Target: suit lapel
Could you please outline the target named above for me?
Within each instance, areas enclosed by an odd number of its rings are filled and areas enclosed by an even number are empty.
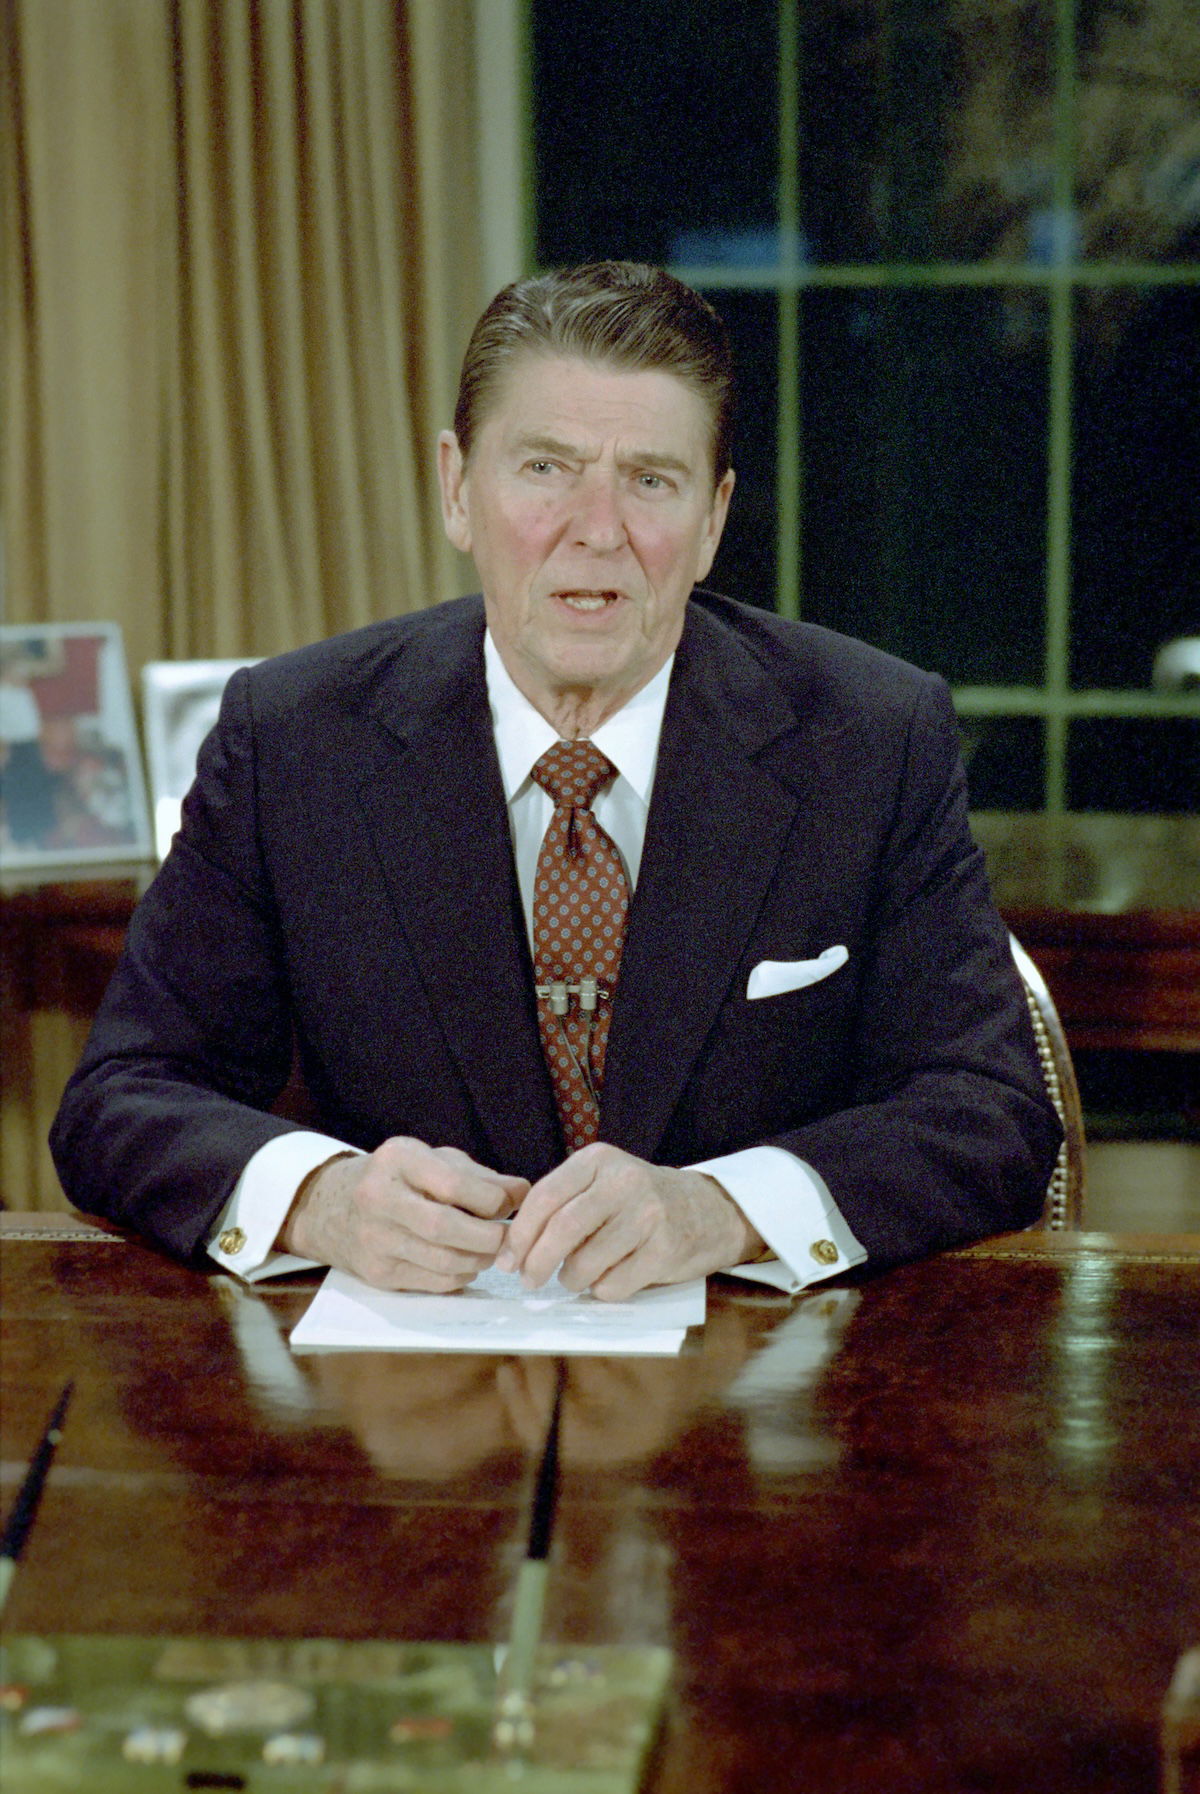
[[[358,795],[403,937],[420,971],[434,1012],[491,1147],[491,1163],[539,1175],[560,1160],[564,1150],[538,1034],[530,959],[483,676],[481,603],[440,605],[407,666],[404,651],[376,681],[368,706],[377,744],[358,784]],[[649,821],[608,1044],[600,1137],[652,1161],[744,954],[800,807],[806,734],[789,699],[732,630],[692,603],[673,670]]]
[[[548,1170],[562,1155],[561,1137],[538,1035],[530,960],[487,701],[482,659],[482,606],[450,606],[438,620],[439,638],[412,655],[411,673],[401,658],[389,677],[380,681],[370,706],[381,744],[374,764],[359,784],[358,795],[403,934],[420,971],[434,1012],[492,1148],[493,1166]]]
[[[600,1137],[652,1162],[678,1101],[739,965],[799,809],[795,710],[735,634],[692,603],[673,671],[638,886],[634,897],[608,1044]]]

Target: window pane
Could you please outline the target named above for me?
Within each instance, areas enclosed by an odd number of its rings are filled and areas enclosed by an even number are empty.
[[[774,0],[708,0],[700,13],[685,5],[648,9],[644,0],[605,0],[604,6],[572,7],[535,0],[532,9],[534,153],[538,206],[537,255],[543,265],[612,256],[679,264],[771,262],[775,259],[777,168],[777,8]]]
[[[974,811],[1019,811],[1040,810],[1044,800],[1044,729],[1040,718],[1020,716],[973,716],[960,718],[970,806]]]
[[[1046,366],[1044,301],[1035,294],[891,290],[809,292],[802,309],[802,392],[804,469],[803,614],[925,665],[958,683],[1040,683],[1042,671],[1045,503]]]
[[[1099,305],[1088,307],[1089,294],[1080,294],[1076,380],[1074,482],[1074,578],[1071,673],[1075,687],[1150,688],[1155,653],[1174,638],[1200,635],[1200,287],[1144,291],[1115,289],[1098,295]]]
[[[1192,0],[1097,0],[1080,10],[1076,192],[1082,254],[1103,260],[1174,261],[1200,259],[1200,129],[1197,124],[1197,95],[1200,91],[1200,17]]]
[[[775,606],[777,517],[775,447],[777,412],[777,300],[771,295],[723,292],[706,294],[729,327],[738,377],[738,408],[734,458],[737,480],[725,533],[708,584],[734,598],[770,609]]]
[[[1194,7],[1185,0],[1098,0],[1078,9],[1074,169],[1067,170],[1075,208],[1066,216],[1055,204],[1055,9],[1050,0],[1000,7],[992,0],[812,0],[803,10],[800,68],[800,167],[807,252],[817,261],[995,260],[1044,264],[1066,251],[1090,258],[1150,261],[1195,259],[1200,252],[1200,144],[1196,129],[1196,94],[1200,89],[1200,35]]]
[[[1002,8],[992,0],[872,0],[812,0],[804,7],[800,60],[800,161],[803,222],[808,253],[815,261],[1046,260],[1051,250],[1053,14],[1049,0]]]
[[[1071,725],[1068,741],[1068,807],[1073,810],[1105,810],[1132,813],[1192,813],[1200,811],[1200,719],[1079,719]]]

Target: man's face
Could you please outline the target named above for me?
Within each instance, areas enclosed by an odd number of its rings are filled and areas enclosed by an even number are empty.
[[[514,363],[477,432],[465,465],[454,436],[445,432],[438,447],[446,531],[456,547],[472,554],[482,582],[490,630],[513,681],[550,720],[566,693],[585,696],[593,728],[650,680],[677,646],[690,590],[711,568],[733,488],[732,471],[713,486],[710,412],[701,397],[675,375],[657,370],[622,370],[577,358],[528,354]]]

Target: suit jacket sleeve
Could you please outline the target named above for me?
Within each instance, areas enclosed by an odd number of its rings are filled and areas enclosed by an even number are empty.
[[[238,673],[226,689],[220,723],[202,750],[195,784],[185,803],[182,828],[157,878],[132,919],[124,955],[109,986],[79,1067],[68,1085],[50,1138],[65,1192],[77,1206],[146,1232],[182,1256],[197,1255],[244,1166],[259,1146],[294,1124],[266,1112],[286,1082],[291,1061],[292,1037],[278,924],[257,846],[252,717],[245,673]]]
[[[1062,1133],[1041,1075],[1024,995],[989,888],[983,854],[971,838],[957,724],[943,683],[929,678],[913,710],[894,816],[885,831],[869,901],[847,1065],[849,1084],[845,1102],[775,1138],[819,1172],[875,1267],[995,1232],[1028,1225],[1038,1218]]]

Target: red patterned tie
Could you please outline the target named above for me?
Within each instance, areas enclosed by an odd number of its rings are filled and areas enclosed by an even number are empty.
[[[574,1151],[598,1138],[598,1108],[613,993],[619,970],[630,893],[616,846],[591,814],[591,803],[617,769],[587,740],[556,743],[534,765],[531,776],[552,798],[556,808],[541,847],[536,873],[533,912],[534,963],[541,1037],[567,1146]]]

